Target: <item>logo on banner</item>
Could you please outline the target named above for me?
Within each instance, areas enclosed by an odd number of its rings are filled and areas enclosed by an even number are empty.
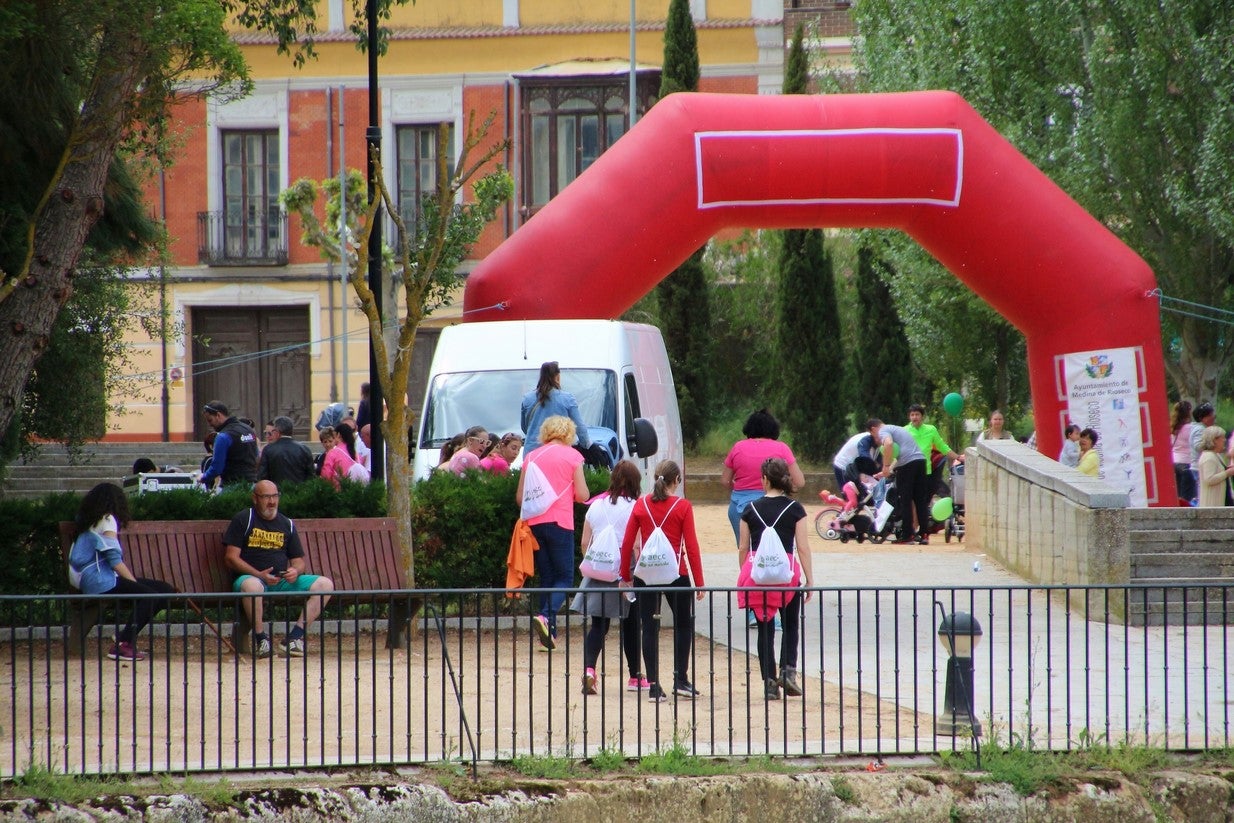
[[[1109,357],[1104,354],[1092,355],[1085,366],[1085,370],[1088,376],[1093,379],[1105,378],[1110,376],[1113,371],[1113,365]]]

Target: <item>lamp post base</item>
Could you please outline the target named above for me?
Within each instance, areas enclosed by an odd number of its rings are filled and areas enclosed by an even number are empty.
[[[958,715],[947,714],[936,717],[936,728],[939,736],[952,737],[982,737],[983,733],[981,723],[974,719],[965,718]]]

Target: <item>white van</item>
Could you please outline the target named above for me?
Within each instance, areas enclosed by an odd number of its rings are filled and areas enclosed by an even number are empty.
[[[414,478],[423,480],[439,463],[440,448],[456,434],[478,424],[497,437],[507,432],[521,432],[520,412],[522,397],[536,387],[542,362],[559,362],[562,389],[574,395],[593,441],[605,445],[617,459],[630,458],[643,470],[645,492],[651,489],[654,467],[662,459],[672,459],[684,467],[680,418],[671,370],[660,331],[649,325],[601,320],[531,320],[465,323],[443,329],[431,365],[414,457]]]

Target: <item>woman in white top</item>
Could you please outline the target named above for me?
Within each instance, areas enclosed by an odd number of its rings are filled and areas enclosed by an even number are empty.
[[[649,684],[640,671],[640,634],[637,611],[632,608],[632,600],[619,590],[619,581],[606,582],[583,576],[581,590],[571,602],[571,610],[590,617],[590,625],[584,639],[584,656],[583,695],[595,695],[598,691],[598,677],[595,671],[612,619],[620,619],[622,643],[629,674],[626,690],[635,691],[648,688]],[[582,537],[582,548],[585,556],[597,534],[611,524],[616,536],[616,552],[620,556],[620,545],[634,504],[640,494],[641,475],[637,466],[629,460],[622,460],[613,468],[608,491],[590,504],[585,520]]]
[[[1234,474],[1234,467],[1227,465],[1225,451],[1227,437],[1223,429],[1217,426],[1208,426],[1204,430],[1200,440],[1201,452],[1198,464],[1199,470],[1199,484],[1198,495],[1200,507],[1218,507],[1226,505],[1229,480]]]
[[[1005,430],[1005,415],[999,410],[994,410],[990,412],[989,423],[989,427],[981,432],[978,436],[978,441],[1006,439],[1013,439],[1011,433]]]

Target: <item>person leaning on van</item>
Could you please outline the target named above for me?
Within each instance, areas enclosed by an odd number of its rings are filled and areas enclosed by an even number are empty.
[[[591,444],[590,437],[573,394],[560,390],[561,380],[559,364],[555,361],[542,363],[537,387],[525,395],[521,403],[521,425],[527,437],[524,454],[529,454],[541,445],[539,433],[542,426],[547,419],[555,415],[566,416],[575,425],[578,448],[586,450]],[[567,446],[574,445],[572,440]]]

